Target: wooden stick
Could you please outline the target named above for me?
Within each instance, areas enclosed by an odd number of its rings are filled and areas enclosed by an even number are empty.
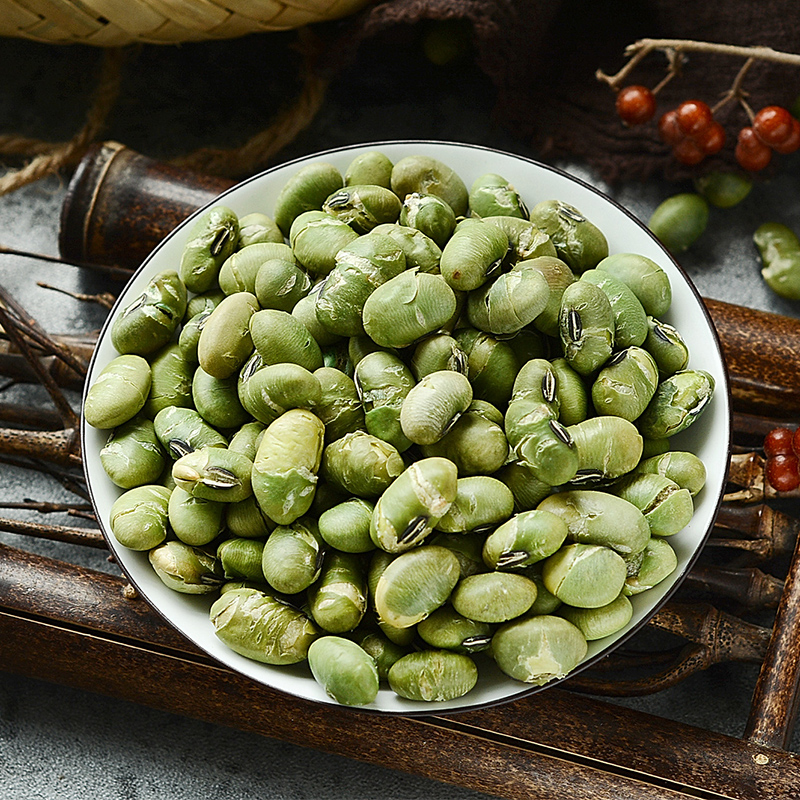
[[[800,538],[795,548],[790,568],[786,578],[783,595],[779,604],[771,638],[755,689],[751,710],[744,735],[751,741],[774,747],[786,748],[792,734],[797,716],[800,693]]]
[[[550,800],[554,797],[580,797],[592,800],[620,797],[629,800],[675,800],[722,797],[732,800],[765,800],[764,787],[769,787],[769,800],[795,800],[800,778],[800,759],[792,754],[589,698],[556,687],[501,706],[452,715],[418,718],[361,713],[341,707],[313,704],[264,687],[209,660],[164,624],[142,601],[123,598],[124,580],[28,554],[19,556],[0,546],[0,585],[12,587],[12,599],[0,598],[0,669],[116,697],[305,746],[515,800]]]

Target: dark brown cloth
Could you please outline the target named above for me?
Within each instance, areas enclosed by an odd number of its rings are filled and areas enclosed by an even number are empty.
[[[730,86],[744,60],[737,57],[699,53],[688,54],[682,72],[660,94],[656,119],[642,127],[624,128],[614,112],[614,92],[594,76],[598,68],[611,75],[625,63],[624,47],[640,38],[687,39],[728,44],[767,46],[780,51],[800,53],[800,2],[796,0],[728,0],[724,3],[694,3],[683,0],[610,0],[393,0],[372,6],[346,22],[346,30],[337,43],[338,56],[356,51],[360,43],[395,26],[415,24],[423,20],[462,19],[472,24],[477,62],[497,89],[496,115],[508,129],[545,158],[576,157],[590,163],[607,180],[644,178],[656,172],[674,180],[708,169],[735,167],[733,151],[739,129],[750,122],[738,103],[728,104],[718,116],[728,137],[723,152],[691,170],[679,166],[656,135],[658,115],[687,99],[701,99],[713,106]],[[754,110],[770,104],[790,105],[800,93],[800,68],[759,61],[749,71],[744,85]],[[646,58],[630,76],[630,82],[654,87],[665,74],[667,58],[657,51]]]

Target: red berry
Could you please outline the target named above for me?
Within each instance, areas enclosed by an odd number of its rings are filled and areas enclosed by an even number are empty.
[[[766,456],[771,457],[781,454],[791,454],[793,451],[793,438],[795,434],[788,427],[776,427],[769,431],[764,438],[763,448]]]
[[[686,134],[691,136],[696,135],[708,127],[713,123],[713,114],[709,106],[702,101],[696,100],[688,100],[680,104],[677,109],[677,120],[680,127]]]
[[[705,155],[711,155],[720,151],[724,145],[726,138],[725,131],[721,124],[715,121],[707,128],[699,133],[694,135],[693,138]]]
[[[787,109],[779,106],[767,106],[759,111],[753,119],[752,126],[757,137],[767,146],[774,147],[781,144],[791,135],[793,118]]]
[[[773,145],[772,149],[779,154],[786,155],[794,152],[800,148],[800,121],[794,118],[792,120],[792,131],[786,139],[781,143],[777,145]]]
[[[631,126],[646,123],[654,116],[656,109],[656,100],[651,90],[646,87],[638,85],[632,85],[624,88],[618,93],[616,100],[616,112],[624,124]]]
[[[755,133],[751,127],[746,127],[740,130],[735,151],[736,160],[743,169],[750,171],[758,171],[765,168],[771,160],[772,152],[770,148],[765,145],[756,137]]]
[[[677,111],[673,109],[663,114],[660,119],[658,124],[659,134],[662,140],[667,144],[671,146],[675,146],[685,139],[686,135],[678,124]]]
[[[793,435],[792,442],[792,450],[794,454],[800,456],[800,426],[795,431]]]
[[[785,454],[779,454],[771,458],[768,458],[766,463],[765,472],[768,483],[777,491],[782,492],[787,492],[796,489],[800,486],[800,474],[798,471],[798,458],[793,454],[789,455]]]
[[[676,160],[683,164],[691,166],[700,163],[706,155],[702,148],[691,138],[686,137],[674,146],[672,152]]]

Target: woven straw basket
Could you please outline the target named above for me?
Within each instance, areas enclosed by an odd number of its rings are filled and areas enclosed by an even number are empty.
[[[232,38],[251,33],[287,30],[346,16],[367,5],[372,0],[0,0],[0,36],[20,37],[50,44],[76,43],[108,47],[121,46],[137,42],[164,44]]]

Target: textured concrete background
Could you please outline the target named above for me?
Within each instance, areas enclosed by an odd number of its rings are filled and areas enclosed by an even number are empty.
[[[467,798],[480,796],[453,787],[79,691],[0,672],[0,797],[11,800],[101,798],[111,800],[213,797],[222,800],[318,798],[337,799]],[[296,91],[296,63],[283,47],[293,37],[281,34],[213,44],[143,49],[126,75],[122,96],[109,122],[107,136],[155,157],[169,157],[205,144],[236,146],[265,125],[276,108]],[[280,160],[343,144],[399,138],[429,138],[477,143],[534,156],[492,117],[493,88],[470,62],[447,68],[433,67],[421,53],[415,31],[391,42],[365,45],[356,64],[336,79],[314,124],[281,154]],[[761,280],[751,234],[762,221],[773,220],[800,227],[798,214],[800,158],[787,157],[778,176],[756,187],[743,205],[727,211],[713,210],[708,231],[681,261],[703,296],[794,315],[799,307],[774,297]],[[19,41],[0,41],[0,115],[4,129],[50,140],[68,138],[81,124],[99,60],[98,52],[84,47],[50,47]],[[624,703],[649,712],[732,735],[741,735],[757,671],[750,666],[724,665],[699,674],[672,690]],[[98,284],[76,270],[0,255],[0,282],[54,333],[98,328],[106,312],[36,285],[41,280],[74,291],[98,290]],[[46,180],[0,199],[0,244],[56,254],[58,216],[67,178]],[[665,196],[691,187],[658,182],[606,187],[580,164],[559,165],[606,190],[644,221]],[[69,500],[67,493],[47,480],[1,465],[0,500]],[[98,569],[114,571],[101,552],[0,534],[0,541]],[[48,402],[39,390],[11,388],[7,398]]]

